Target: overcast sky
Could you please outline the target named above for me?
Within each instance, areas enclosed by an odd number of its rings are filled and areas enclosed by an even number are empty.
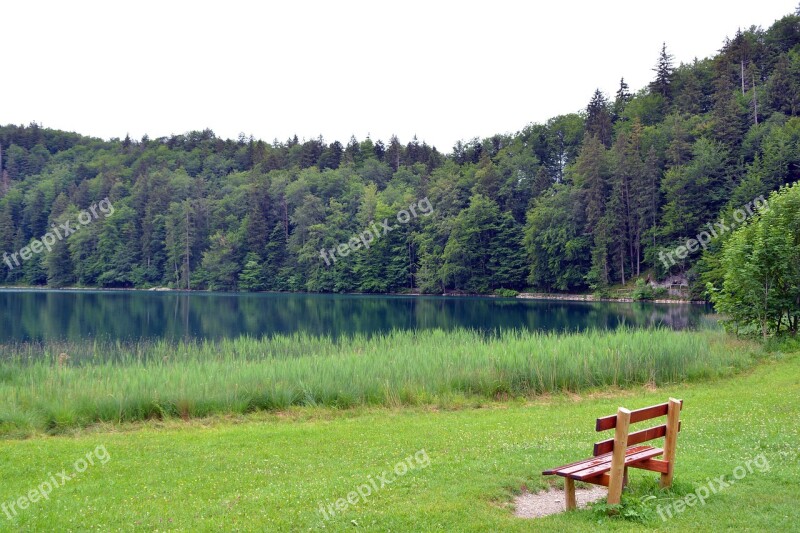
[[[634,91],[648,83],[663,40],[678,63],[713,55],[738,27],[767,26],[795,9],[796,1],[675,0],[658,6],[641,1],[466,2],[420,1],[218,2],[139,1],[135,2],[27,1],[5,2],[0,10],[3,61],[0,82],[0,123],[26,124],[34,120],[45,126],[100,137],[156,137],[211,127],[219,136],[235,138],[240,132],[267,140],[318,137],[345,142],[352,136],[387,140],[393,132],[405,143],[414,135],[448,153],[457,140],[518,131],[527,124],[584,108],[596,87],[613,96],[623,75]]]

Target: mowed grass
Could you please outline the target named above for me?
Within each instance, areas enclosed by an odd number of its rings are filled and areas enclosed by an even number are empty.
[[[797,450],[800,439],[800,356],[776,356],[737,376],[701,383],[672,385],[654,390],[650,387],[587,395],[559,394],[531,401],[494,402],[482,408],[443,410],[431,407],[330,409],[297,407],[280,414],[256,413],[244,417],[157,421],[79,431],[73,436],[41,436],[24,440],[6,440],[0,444],[0,504],[13,501],[63,469],[71,473],[75,461],[103,445],[111,459],[104,465],[97,464],[10,519],[0,513],[0,529],[26,531],[70,530],[75,531],[309,531],[313,530],[426,531],[791,531],[800,523],[800,463]],[[524,486],[537,489],[549,482],[539,475],[543,469],[587,457],[599,435],[594,432],[594,418],[614,412],[618,405],[635,408],[658,403],[671,396],[684,399],[683,429],[679,436],[674,494],[655,492],[658,498],[647,503],[652,509],[724,475],[731,480],[734,469],[761,454],[769,461],[770,471],[757,471],[665,522],[654,513],[642,523],[603,519],[588,510],[531,521],[514,517],[507,506],[514,492]],[[431,465],[411,471],[326,522],[318,508],[343,497],[421,449],[426,451]],[[632,470],[630,484],[635,496],[651,486],[657,474]]]
[[[194,418],[215,415],[284,410],[293,406],[348,408],[370,406],[460,405],[466,402],[534,396],[549,393],[585,391],[597,387],[630,387],[644,384],[659,385],[725,376],[751,366],[762,353],[759,345],[733,339],[720,331],[620,330],[565,335],[510,331],[488,336],[468,330],[452,331],[396,332],[381,336],[334,339],[300,335],[260,339],[244,338],[214,342],[114,344],[73,344],[0,346],[0,435],[20,436],[37,431],[57,432],[102,422],[118,423],[151,419]]]

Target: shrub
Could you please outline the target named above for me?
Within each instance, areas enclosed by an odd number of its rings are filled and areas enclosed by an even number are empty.
[[[499,288],[494,291],[495,295],[500,297],[515,298],[520,292],[512,289]]]
[[[642,279],[640,277],[636,282],[634,291],[632,293],[632,298],[637,301],[652,300],[655,298],[655,292],[653,288]]]

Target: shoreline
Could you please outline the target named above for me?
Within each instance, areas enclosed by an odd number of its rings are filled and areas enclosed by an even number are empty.
[[[564,294],[542,293],[520,293],[515,297],[521,299],[544,300],[574,301],[595,302],[639,303],[677,304],[684,304],[705,305],[709,303],[705,301],[693,300],[658,299],[648,300],[637,300],[630,298],[598,298],[590,294]]]
[[[451,293],[424,294],[418,292],[396,293],[365,293],[349,292],[339,293],[276,291],[259,291],[249,292],[227,291],[216,291],[189,289],[177,289],[165,287],[137,288],[59,287],[61,288],[20,286],[0,286],[0,291],[37,291],[41,292],[54,291],[82,291],[105,292],[171,292],[217,294],[302,294],[325,295],[376,296],[436,297],[497,298],[530,300],[625,303],[647,303],[688,305],[705,305],[709,302],[696,300],[655,299],[651,300],[635,300],[631,298],[598,298],[591,294],[573,294],[526,292],[521,292],[512,297],[501,296],[494,294],[479,294],[455,292]]]

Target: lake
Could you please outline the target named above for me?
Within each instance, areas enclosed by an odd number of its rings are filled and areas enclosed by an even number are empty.
[[[311,334],[337,336],[357,333],[372,334],[398,329],[405,330],[471,328],[489,331],[517,328],[544,331],[573,331],[591,328],[613,329],[622,326],[636,327],[663,326],[675,329],[694,328],[709,323],[710,306],[678,304],[583,302],[472,297],[244,293],[66,290],[0,290],[0,343],[64,340],[76,341],[89,339],[134,341],[144,339],[224,338],[245,335],[257,337],[279,333],[307,332]]]

